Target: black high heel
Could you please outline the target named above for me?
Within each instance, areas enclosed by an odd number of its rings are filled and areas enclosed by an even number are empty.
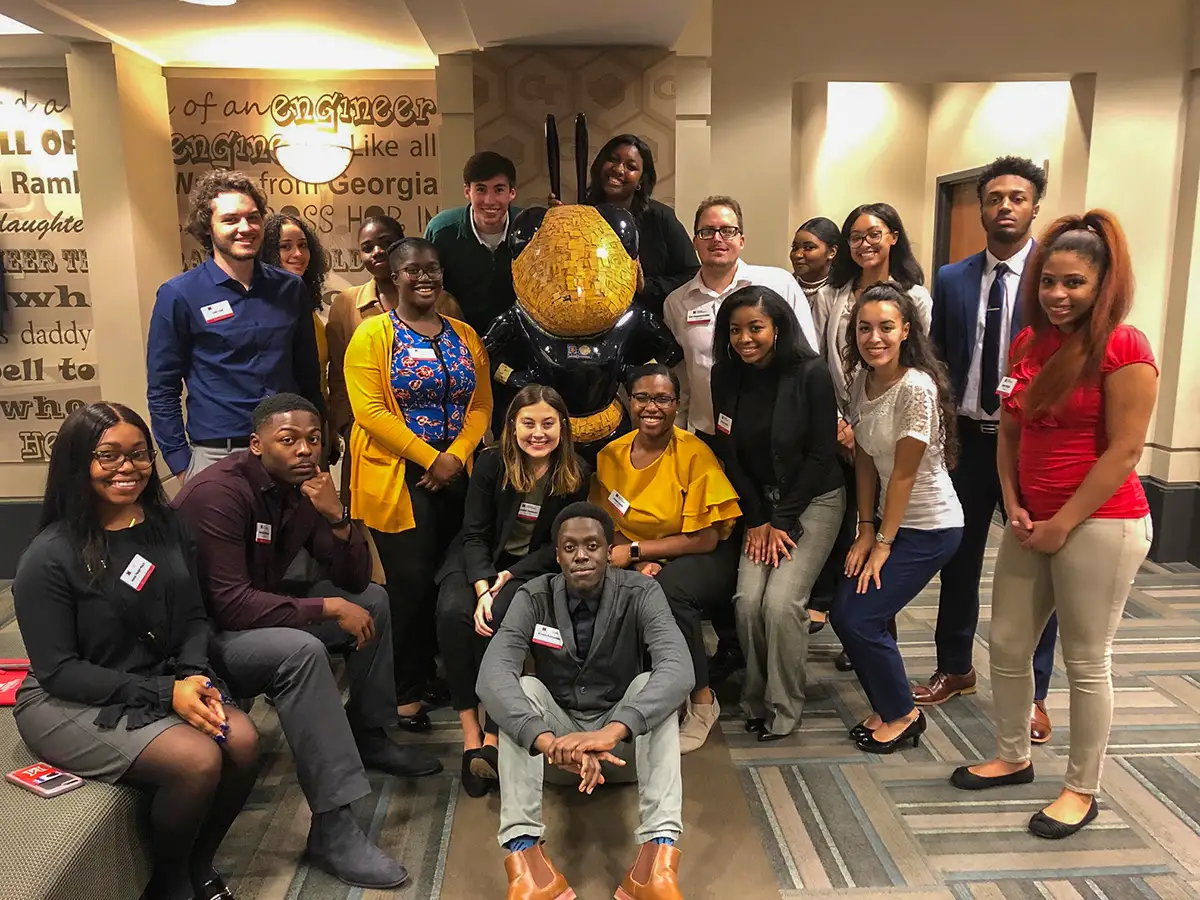
[[[850,739],[857,742],[861,738],[869,736],[873,734],[873,729],[868,728],[865,724],[866,719],[849,728],[848,735]]]
[[[423,710],[413,715],[408,715],[398,714],[397,721],[397,726],[401,729],[411,732],[419,733],[430,731],[433,725],[426,712]]]
[[[764,718],[747,718],[744,726],[746,733],[762,733],[766,727]]]
[[[904,745],[910,742],[913,748],[918,747],[921,734],[925,732],[927,724],[924,712],[919,712],[918,717],[914,720],[897,736],[893,739],[885,742],[877,741],[872,734],[856,740],[856,745],[861,751],[877,754],[890,754],[902,749]]]

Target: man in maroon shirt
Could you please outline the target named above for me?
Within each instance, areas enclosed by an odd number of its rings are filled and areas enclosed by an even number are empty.
[[[280,394],[264,400],[254,411],[250,449],[235,453],[188,480],[174,504],[197,536],[200,583],[216,628],[209,649],[213,666],[239,698],[265,694],[273,701],[296,761],[298,779],[313,813],[307,845],[308,857],[347,884],[370,888],[393,888],[407,879],[406,869],[369,841],[350,812],[350,803],[371,793],[364,766],[403,776],[432,775],[443,768],[434,756],[391,742],[384,729],[397,721],[389,606],[386,591],[370,582],[371,560],[365,536],[351,521],[329,474],[318,470],[323,435],[321,418],[312,403],[294,394]],[[284,576],[302,547],[328,576],[297,595],[288,591]],[[326,649],[346,650],[350,698],[344,709]]]

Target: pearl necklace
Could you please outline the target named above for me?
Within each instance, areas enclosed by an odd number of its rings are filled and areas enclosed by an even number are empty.
[[[803,291],[807,294],[814,294],[829,281],[829,274],[824,278],[815,282],[808,282],[796,275],[797,280]]]

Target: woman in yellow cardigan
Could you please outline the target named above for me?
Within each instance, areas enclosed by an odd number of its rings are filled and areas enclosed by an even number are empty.
[[[353,334],[344,356],[344,375],[354,421],[350,439],[352,516],[368,525],[380,556],[390,597],[398,707],[401,727],[421,731],[431,727],[421,700],[445,697],[445,687],[437,684],[435,670],[435,614],[437,591],[434,581],[444,552],[461,527],[470,460],[490,421],[492,402],[488,359],[479,336],[467,323],[440,315],[435,307],[442,290],[442,271],[434,246],[421,238],[407,238],[390,247],[389,260],[398,293],[396,309],[362,322]]]

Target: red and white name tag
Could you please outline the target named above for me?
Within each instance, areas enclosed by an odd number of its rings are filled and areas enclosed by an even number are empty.
[[[422,348],[410,347],[403,351],[402,356],[415,360],[426,361],[436,361],[437,357],[435,351],[431,348]]]
[[[134,556],[119,579],[137,591],[141,591],[155,568],[153,564],[139,554]]]
[[[234,312],[229,301],[221,301],[201,308],[200,311],[206,323],[210,324],[234,317]]]
[[[527,502],[522,502],[519,507],[517,515],[520,520],[528,522],[536,521],[540,514],[541,509],[540,505]]]
[[[536,624],[532,642],[537,644],[555,649],[562,649],[564,645],[562,636],[559,630],[542,624]]]
[[[272,525],[268,523],[256,523],[256,529],[255,540],[259,543],[271,543],[272,539]]]
[[[1005,397],[1009,397],[1012,393],[1016,386],[1016,379],[1010,376],[1008,376],[1000,380],[996,393],[1000,396]]]
[[[686,323],[690,325],[697,324],[707,324],[713,321],[713,314],[711,308],[707,306],[703,306],[688,311],[686,318]]]
[[[732,419],[727,415],[723,414],[719,414],[717,422],[717,429],[728,436],[730,434],[732,425]]]
[[[625,515],[628,511],[630,507],[630,502],[623,497],[614,489],[608,497],[608,501],[621,515]]]

